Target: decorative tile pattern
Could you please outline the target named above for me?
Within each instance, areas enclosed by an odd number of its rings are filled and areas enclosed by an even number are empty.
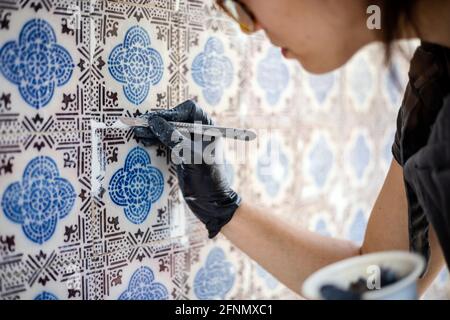
[[[70,213],[73,208],[76,195],[73,186],[65,179],[59,176],[59,172],[55,162],[50,157],[37,157],[29,162],[23,174],[23,180],[9,185],[4,192],[2,199],[1,206],[7,218],[14,222],[22,225],[23,232],[31,241],[42,244],[50,239],[54,232],[59,219],[62,219]]]
[[[227,293],[229,292],[233,285],[235,280],[235,272],[231,263],[227,261],[225,254],[221,248],[213,248],[209,253],[206,259],[205,265],[199,270],[195,277],[194,284],[194,291],[198,299],[206,300],[217,299],[225,299]]]
[[[295,62],[284,60],[262,33],[246,36],[208,0],[115,0],[33,0],[0,0],[0,236],[0,299],[263,299],[300,298],[221,236],[209,241],[205,228],[184,204],[177,184],[175,168],[168,159],[168,151],[160,146],[146,148],[135,139],[132,131],[116,125],[117,117],[142,115],[154,108],[169,108],[188,98],[194,99],[221,125],[253,128],[261,131],[257,141],[246,144],[247,151],[234,141],[228,141],[227,174],[234,188],[246,199],[263,206],[282,219],[328,236],[346,237],[361,243],[370,209],[391,160],[390,149],[402,90],[395,91],[393,84],[398,81],[403,89],[407,78],[408,63],[395,53],[392,68],[381,69],[382,51],[374,47],[366,48],[343,68],[327,75],[317,76],[308,74]],[[426,297],[448,297],[448,273],[442,272]],[[235,163],[234,157],[249,151],[250,161]],[[278,157],[266,157],[275,150]]]
[[[155,282],[154,272],[148,267],[141,267],[133,273],[132,277],[129,284],[128,288],[125,292],[120,295],[119,300],[168,300],[168,293],[166,288],[162,284]]]
[[[363,210],[362,209],[358,209],[355,214],[351,221],[351,222],[348,233],[348,238],[356,243],[361,244],[363,243],[364,237],[365,228],[367,224],[367,221],[366,216]]]
[[[364,136],[359,135],[351,151],[350,158],[351,156],[351,163],[354,171],[357,177],[361,179],[364,173],[364,172],[368,165],[370,160],[370,151],[365,140]]]
[[[115,80],[124,84],[124,93],[131,102],[137,105],[141,104],[147,97],[151,86],[158,84],[161,80],[164,70],[164,64],[161,56],[155,49],[151,48],[151,43],[150,38],[146,30],[138,26],[129,29],[125,36],[124,43],[116,46],[112,51],[109,57],[108,62],[109,71]]]
[[[336,77],[334,73],[330,73],[325,75],[316,75],[308,74],[308,83],[311,89],[314,93],[316,99],[319,104],[323,105],[326,100],[336,81]]]
[[[280,285],[277,279],[273,277],[273,276],[260,266],[258,265],[256,265],[256,272],[264,281],[266,285],[270,290],[274,290],[275,289]]]
[[[262,154],[258,160],[257,167],[257,175],[259,180],[264,186],[266,191],[269,196],[276,197],[289,174],[289,161],[280,144],[273,140],[269,140]]]
[[[114,203],[120,206],[123,206],[126,217],[135,224],[139,224],[145,221],[150,211],[152,203],[156,202],[162,195],[164,187],[164,179],[160,170],[151,166],[150,158],[147,152],[141,148],[134,148],[127,156],[124,167],[116,172],[111,179],[109,186],[109,194]]]
[[[43,292],[37,296],[36,297],[34,300],[59,300],[56,296],[48,292],[44,292],[46,291]]]
[[[0,55],[0,70],[7,79],[19,87],[19,90],[22,97],[29,105],[37,109],[44,107],[49,103],[53,96],[55,88],[62,86],[68,82],[72,75],[74,67],[72,58],[66,49],[57,44],[57,40],[55,34],[51,25],[45,21],[40,19],[33,19],[26,23],[20,32],[19,39],[17,42],[12,41],[8,42],[1,48]]]
[[[279,100],[283,91],[287,89],[290,78],[288,66],[284,62],[280,50],[276,48],[269,48],[267,55],[258,65],[258,73],[257,75],[258,83],[266,93],[266,98],[270,105],[275,105]]]
[[[194,82],[202,88],[205,100],[212,106],[219,104],[222,98],[223,92],[226,89],[230,86],[233,80],[233,66],[231,60],[224,55],[225,51],[224,46],[221,40],[212,36],[207,41],[204,47],[204,51],[195,57],[192,66],[192,74]]]
[[[327,141],[324,136],[320,136],[317,141],[315,141],[309,155],[309,171],[314,180],[317,187],[322,188],[325,184],[329,175],[331,169],[332,169],[334,157],[332,152]]]

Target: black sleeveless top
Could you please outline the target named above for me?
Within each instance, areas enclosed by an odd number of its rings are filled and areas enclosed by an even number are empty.
[[[430,255],[430,249],[428,239],[429,224],[431,223],[436,232],[448,266],[450,268],[450,48],[423,42],[414,54],[409,73],[409,81],[403,101],[397,119],[397,130],[392,150],[395,159],[403,168],[408,207],[410,250],[422,254],[428,262]]]

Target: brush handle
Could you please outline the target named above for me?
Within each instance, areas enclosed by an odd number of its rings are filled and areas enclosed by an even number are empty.
[[[221,127],[212,125],[197,124],[180,122],[176,122],[168,121],[182,133],[186,132],[191,133],[196,133],[208,136],[212,136],[247,141],[255,140],[257,136],[255,132],[251,130],[236,128]],[[147,119],[142,117],[134,118],[121,117],[119,120],[123,123],[129,126],[136,127],[134,126],[144,127],[148,127],[148,123]]]

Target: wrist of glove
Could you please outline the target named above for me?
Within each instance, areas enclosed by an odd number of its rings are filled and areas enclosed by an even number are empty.
[[[241,202],[240,196],[232,190],[226,177],[224,161],[204,161],[203,152],[211,143],[219,144],[221,139],[214,139],[209,141],[197,140],[184,136],[167,121],[185,122],[189,123],[200,122],[204,124],[213,125],[212,121],[206,113],[192,101],[187,101],[172,109],[154,112],[146,116],[150,127],[137,127],[134,131],[136,136],[142,141],[144,145],[150,146],[160,142],[171,150],[170,156],[176,166],[180,189],[188,206],[200,221],[207,227],[209,239],[215,237],[220,231],[233,217]],[[193,159],[199,159],[203,160],[199,163]],[[197,153],[201,151],[201,156]]]
[[[215,237],[228,222],[232,219],[241,202],[241,198],[237,193],[230,189],[229,191],[221,195],[215,199],[209,197],[204,199],[186,196],[184,197],[187,204],[191,210],[196,216],[205,226],[208,231],[208,237],[211,239]]]

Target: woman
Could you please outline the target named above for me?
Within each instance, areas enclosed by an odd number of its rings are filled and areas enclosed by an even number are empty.
[[[392,149],[394,158],[369,220],[363,244],[359,246],[345,240],[330,239],[304,229],[298,229],[255,207],[246,199],[242,200],[231,188],[226,180],[222,165],[192,164],[177,165],[180,188],[193,213],[205,224],[212,239],[219,231],[244,252],[295,292],[299,292],[303,281],[313,272],[327,265],[346,258],[384,250],[412,250],[423,255],[427,261],[427,268],[419,282],[419,294],[423,293],[443,266],[450,263],[450,147],[450,0],[384,0],[372,1],[348,0],[252,0],[221,1],[216,2],[249,33],[263,29],[274,45],[281,47],[285,57],[298,60],[307,71],[314,73],[325,73],[342,66],[362,47],[372,42],[384,41],[388,58],[393,40],[419,37],[422,41],[411,62],[410,79],[398,117],[396,139]],[[171,110],[158,112],[149,117],[150,129],[136,128],[136,134],[147,144],[161,142],[173,150],[187,140],[166,121],[176,121],[212,123],[208,115],[192,102],[187,102]],[[382,22],[381,29],[369,30],[367,8],[375,3],[381,10]]]

